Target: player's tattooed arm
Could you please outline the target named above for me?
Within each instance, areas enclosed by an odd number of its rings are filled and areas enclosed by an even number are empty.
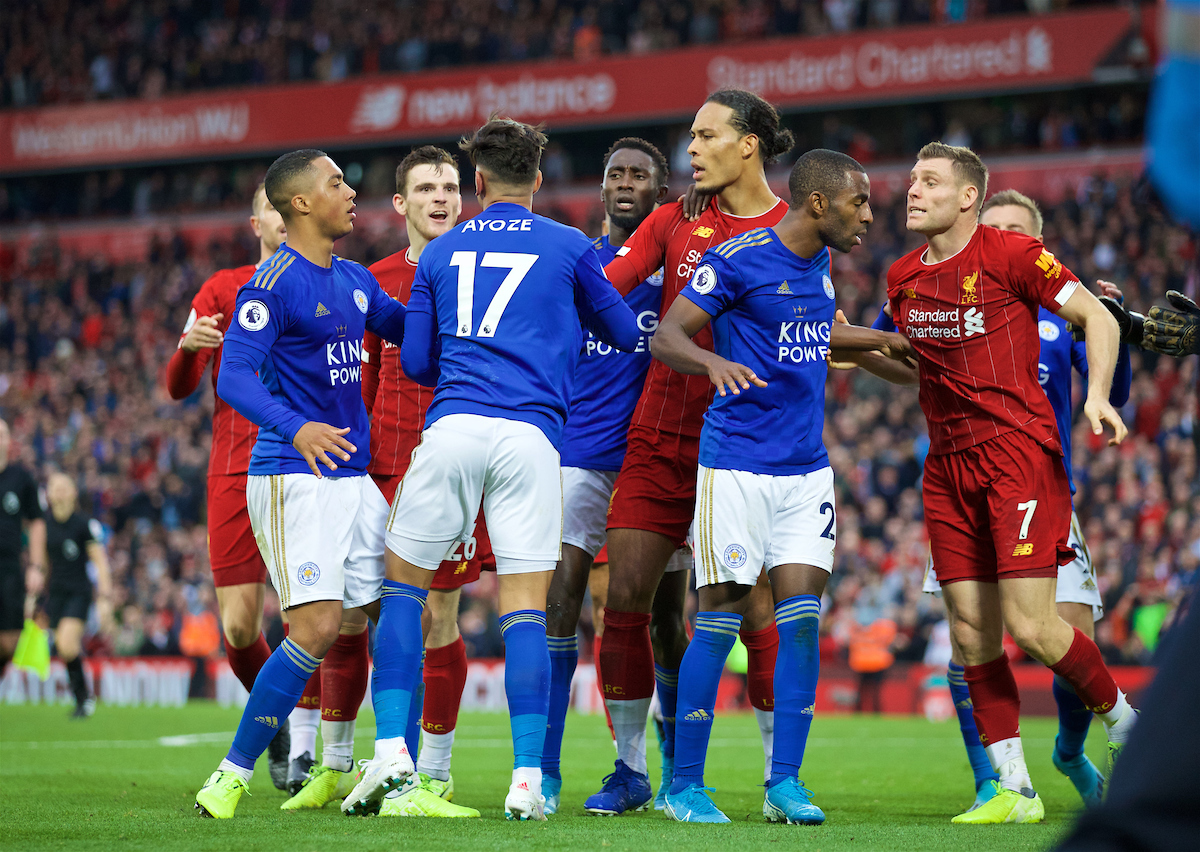
[[[654,357],[678,372],[693,375],[708,375],[720,396],[727,396],[727,391],[737,395],[753,386],[763,388],[768,386],[749,367],[728,360],[697,345],[691,338],[711,321],[712,316],[687,298],[676,298],[651,340],[651,351]]]

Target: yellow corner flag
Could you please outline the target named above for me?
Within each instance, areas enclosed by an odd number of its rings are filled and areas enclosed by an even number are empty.
[[[26,669],[38,675],[39,679],[44,681],[48,678],[50,670],[50,660],[49,639],[47,633],[32,619],[26,618],[12,660],[15,666]]]

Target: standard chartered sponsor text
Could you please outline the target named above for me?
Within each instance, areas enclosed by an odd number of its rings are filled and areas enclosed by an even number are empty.
[[[750,89],[766,97],[845,92],[859,86],[868,89],[890,86],[993,79],[1050,71],[1050,63],[1040,55],[1052,51],[1049,35],[1038,29],[1038,39],[1031,39],[1033,33],[1014,28],[1006,37],[959,43],[938,39],[927,45],[902,47],[885,39],[871,39],[856,47],[846,46],[833,53],[811,54],[795,51],[785,58],[758,62],[745,62],[726,55],[714,57],[707,66],[709,88],[734,87]],[[1039,46],[1039,57],[1025,56],[1034,45]]]

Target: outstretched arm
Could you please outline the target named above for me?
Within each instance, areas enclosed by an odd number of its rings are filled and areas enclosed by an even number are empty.
[[[608,280],[600,266],[597,254],[590,249],[580,257],[576,265],[575,305],[582,324],[598,338],[624,352],[634,352],[641,338],[635,315]]]
[[[427,284],[419,272],[413,284],[405,322],[405,334],[400,353],[402,370],[411,380],[427,387],[436,387],[440,374],[436,315]]]

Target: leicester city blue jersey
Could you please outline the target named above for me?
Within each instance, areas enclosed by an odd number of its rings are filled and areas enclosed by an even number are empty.
[[[527,422],[540,428],[555,447],[559,446],[577,362],[584,343],[582,320],[613,342],[622,341],[622,348],[635,349],[637,337],[632,314],[604,275],[591,241],[581,232],[511,203],[497,203],[433,241],[422,253],[413,284],[402,364],[410,377],[423,382],[429,354],[416,351],[425,345],[426,325],[432,324],[437,377],[435,394],[426,416],[427,427],[449,413],[470,413]]]
[[[361,343],[366,326],[378,330],[381,322],[404,310],[382,291],[373,275],[359,264],[334,256],[331,268],[316,266],[284,244],[238,292],[235,316],[226,335],[221,380],[225,379],[230,355],[249,351],[259,363],[259,378],[275,403],[267,415],[250,417],[261,426],[248,466],[250,475],[311,473],[308,464],[290,442],[299,428],[308,420],[351,429],[345,438],[358,449],[346,463],[338,459],[336,472],[321,466],[322,476],[362,476],[369,461],[369,419],[361,395]],[[231,405],[244,394],[227,393],[223,384],[218,390]],[[253,381],[253,377],[238,376],[238,382]]]
[[[826,361],[835,309],[829,250],[803,259],[784,246],[772,229],[755,229],[706,252],[683,295],[713,317],[714,351],[721,357],[748,367],[769,386],[715,396],[707,411],[700,441],[699,462],[706,467],[775,475],[805,474],[828,466],[828,456],[822,440],[827,369]]]
[[[662,296],[663,276],[661,270],[633,289],[624,299],[636,316],[641,337],[636,352],[624,353],[597,338],[592,332],[587,333],[582,354],[576,367],[569,411],[560,449],[562,466],[605,471],[619,471],[624,460],[629,423],[640,396],[651,359],[649,343],[657,327]],[[593,242],[603,267],[617,256],[617,248],[611,245],[606,235]]]
[[[1038,329],[1041,340],[1038,368],[1038,379],[1053,408],[1064,455],[1063,460],[1070,483],[1071,493],[1075,493],[1076,488],[1073,476],[1071,447],[1072,405],[1071,368],[1076,368],[1086,384],[1088,376],[1088,366],[1085,342],[1073,339],[1067,322],[1052,312],[1039,307]],[[1127,345],[1121,344],[1109,399],[1115,407],[1123,406],[1128,400],[1131,378],[1131,369]]]

